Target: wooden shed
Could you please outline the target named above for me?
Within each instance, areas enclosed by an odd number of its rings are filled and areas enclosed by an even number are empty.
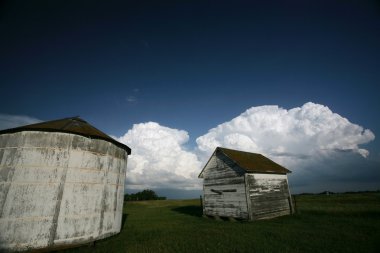
[[[217,147],[198,177],[203,179],[203,214],[209,216],[229,217],[233,218],[251,220],[264,219],[291,214],[293,211],[291,196],[288,185],[287,173],[292,172],[261,154],[252,153]]]

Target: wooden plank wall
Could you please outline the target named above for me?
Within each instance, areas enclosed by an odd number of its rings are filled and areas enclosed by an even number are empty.
[[[291,213],[290,202],[290,195],[287,180],[287,175],[271,174],[257,174],[252,173],[246,174],[247,180],[247,185],[249,194],[251,213],[251,217],[253,220],[258,219],[262,219],[271,218],[283,215],[287,215]]]
[[[247,207],[244,171],[236,166],[236,165],[224,157],[224,155],[217,153],[213,155],[203,173],[204,183],[204,214],[210,216],[231,217],[244,219],[248,219],[248,209]]]

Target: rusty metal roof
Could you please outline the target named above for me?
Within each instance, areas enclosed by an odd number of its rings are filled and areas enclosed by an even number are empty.
[[[230,159],[234,162],[246,172],[249,173],[261,173],[280,174],[284,174],[291,173],[291,171],[260,154],[241,151],[235,150],[219,147],[217,147],[212,155],[214,155],[218,152],[220,152]],[[204,169],[207,167],[207,163],[199,175],[199,178],[202,178]]]
[[[1,130],[0,134],[11,133],[23,131],[38,131],[57,132],[61,132],[75,134],[90,138],[106,140],[124,149],[129,154],[131,154],[131,149],[127,146],[117,141],[101,131],[89,124],[89,123],[78,117],[73,117],[71,118],[66,118],[57,120],[49,121],[28,125],[23,126],[9,129]]]
[[[219,147],[215,149],[220,151],[235,162],[242,168],[247,172],[270,173],[278,174],[282,174],[291,173],[291,171],[260,154],[241,151],[229,149]]]

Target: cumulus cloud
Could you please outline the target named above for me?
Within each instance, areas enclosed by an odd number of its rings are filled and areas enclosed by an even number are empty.
[[[0,114],[0,130],[12,128],[35,123],[41,122],[42,121],[36,118],[22,115],[14,115],[4,114]]]
[[[299,107],[288,110],[275,106],[264,106],[252,107],[237,117],[214,128],[209,130],[208,133],[196,139],[200,153],[201,152],[209,154],[218,146],[247,151],[261,153],[291,165],[293,165],[311,157],[327,155],[337,151],[347,151],[357,153],[364,157],[368,157],[369,151],[358,146],[374,140],[375,136],[371,131],[360,126],[350,122],[345,118],[332,112],[328,107],[310,102]]]
[[[123,136],[117,139],[131,147],[133,151],[129,159],[126,183],[128,188],[135,189],[152,188],[201,189],[201,181],[197,179],[198,174],[214,150],[218,146],[262,154],[283,165],[293,171],[290,177],[290,183],[301,192],[309,190],[330,189],[353,190],[350,185],[361,184],[363,188],[379,184],[380,174],[377,168],[380,163],[366,160],[370,152],[361,146],[374,140],[375,136],[371,131],[351,122],[347,119],[333,112],[326,106],[309,102],[300,107],[293,108],[288,110],[277,106],[263,106],[253,107],[229,121],[212,128],[204,135],[196,139],[196,147],[190,151],[186,148],[189,138],[187,131],[166,127],[154,122],[136,124]]]
[[[275,106],[264,106],[252,107],[232,120],[219,125],[196,139],[198,154],[204,162],[217,146],[263,154],[293,171],[290,177],[290,182],[298,192],[327,190],[339,190],[343,191],[359,189],[376,189],[373,185],[378,185],[380,178],[379,169],[373,169],[379,166],[378,162],[368,160],[369,151],[360,146],[370,142],[376,138],[372,131],[364,128],[333,112],[326,106],[309,102],[300,107],[288,110]]]
[[[152,188],[169,188],[196,189],[200,187],[200,183],[197,177],[201,165],[200,162],[195,154],[186,150],[185,145],[189,139],[188,133],[183,130],[179,130],[159,125],[158,123],[152,122],[136,124],[125,134],[117,140],[133,148],[132,154],[129,158],[127,175],[126,180],[127,187],[135,189]]]

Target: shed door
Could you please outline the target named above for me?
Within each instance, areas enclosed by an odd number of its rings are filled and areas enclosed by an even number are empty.
[[[249,174],[248,179],[250,202],[251,206],[250,207],[253,219],[261,219],[270,218],[278,216],[290,214],[289,195],[290,197],[287,180],[287,175],[265,174]]]

